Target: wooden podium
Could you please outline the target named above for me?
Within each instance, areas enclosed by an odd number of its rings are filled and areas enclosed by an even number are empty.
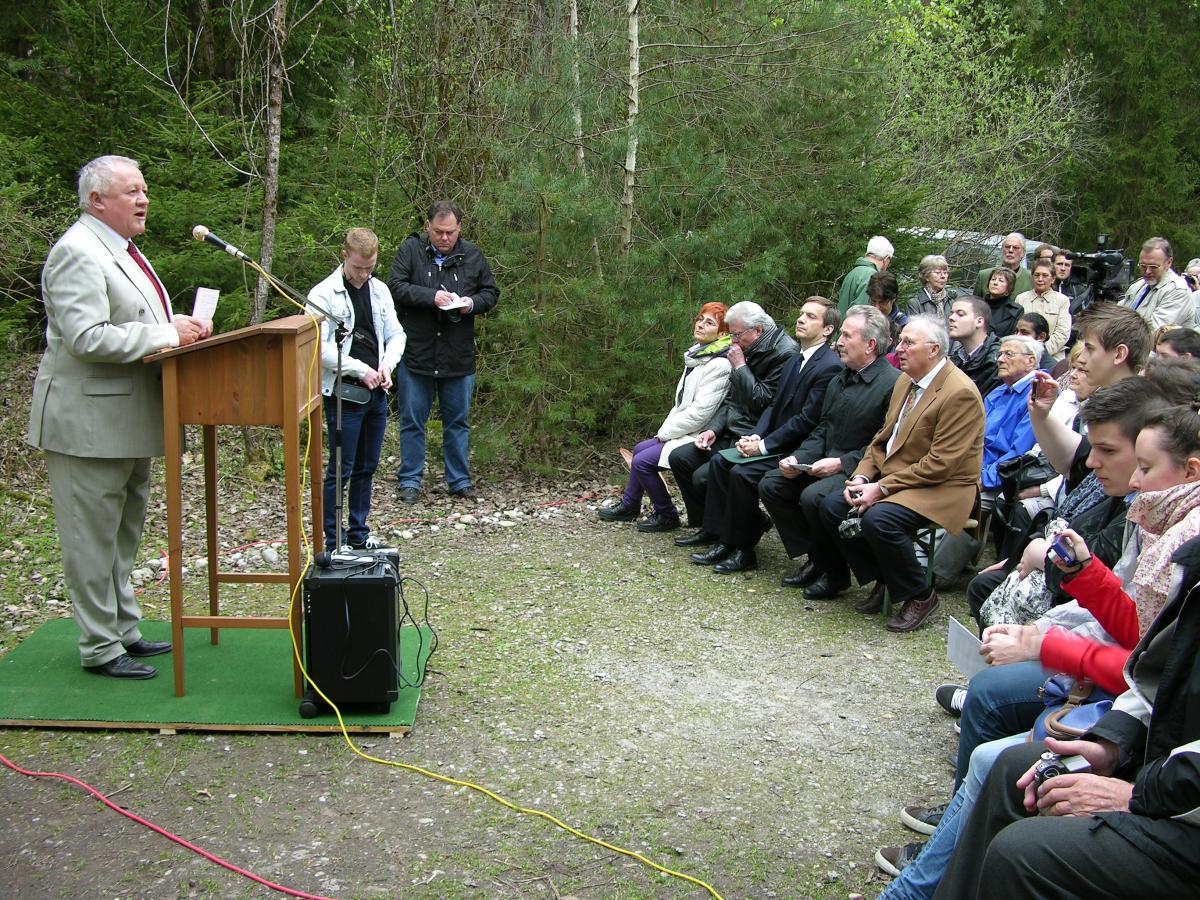
[[[194,344],[157,353],[146,358],[146,362],[161,362],[163,376],[166,492],[173,656],[176,697],[184,694],[184,627],[210,628],[212,644],[219,642],[220,627],[289,628],[300,646],[300,588],[305,554],[302,515],[300,441],[300,422],[307,417],[310,437],[309,470],[313,535],[322,535],[322,422],[317,330],[309,316],[297,315],[207,338]],[[288,570],[287,574],[219,572],[216,436],[217,425],[265,425],[282,427],[285,471]],[[182,425],[203,425],[203,439],[209,611],[207,616],[184,615],[182,599],[182,508],[181,487]],[[287,617],[241,617],[220,615],[219,583],[285,583],[291,590]],[[302,694],[303,683],[299,665],[293,660],[296,697]]]

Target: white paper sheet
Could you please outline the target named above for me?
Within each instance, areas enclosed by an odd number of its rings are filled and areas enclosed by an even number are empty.
[[[192,317],[212,321],[219,297],[219,290],[203,287],[197,287]]]
[[[988,665],[978,651],[982,643],[974,632],[968,629],[951,616],[949,620],[947,643],[947,655],[950,660],[968,679]]]

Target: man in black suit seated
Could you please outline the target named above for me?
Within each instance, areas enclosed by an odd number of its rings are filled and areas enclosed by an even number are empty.
[[[788,556],[795,559],[809,553],[812,546],[809,534],[819,526],[818,511],[824,497],[842,492],[848,475],[858,466],[867,445],[883,423],[899,371],[890,364],[885,355],[890,344],[890,327],[886,317],[872,306],[855,306],[848,312],[835,345],[843,367],[832,380],[825,395],[818,424],[795,452],[781,460],[777,468],[763,476],[757,491],[779,533]],[[786,587],[807,587],[822,574],[809,560],[796,575],[785,576],[782,581]]]
[[[776,468],[775,455],[791,452],[807,437],[817,423],[827,387],[842,365],[827,343],[841,320],[834,301],[813,295],[804,302],[795,326],[795,335],[801,351],[784,368],[773,402],[761,415],[752,434],[741,436],[735,445],[737,453],[749,462],[731,462],[718,453],[710,461],[702,531],[717,537],[718,543],[706,552],[694,553],[691,559],[699,565],[715,565],[715,572],[726,574],[757,568],[755,546],[770,523],[758,508],[758,483],[764,475]]]

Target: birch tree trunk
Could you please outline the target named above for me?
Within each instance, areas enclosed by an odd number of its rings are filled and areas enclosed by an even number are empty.
[[[639,0],[628,0],[628,54],[629,58],[628,101],[626,127],[628,138],[621,203],[622,219],[622,254],[627,255],[632,243],[632,230],[634,207],[634,186],[637,166],[640,58],[640,50],[638,28]]]
[[[268,37],[268,92],[266,116],[266,132],[265,163],[263,173],[263,201],[260,256],[260,263],[267,272],[272,272],[273,254],[277,216],[283,87],[285,75],[284,48],[287,37],[287,0],[275,0]],[[269,286],[265,279],[260,276],[257,280],[251,309],[250,324],[260,324],[263,318]]]

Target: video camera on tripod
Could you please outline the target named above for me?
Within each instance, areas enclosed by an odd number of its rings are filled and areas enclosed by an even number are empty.
[[[1097,238],[1097,250],[1089,253],[1067,252],[1066,257],[1074,262],[1069,281],[1075,284],[1086,286],[1091,300],[1087,305],[1099,301],[1119,302],[1132,277],[1132,261],[1125,256],[1123,249],[1108,249],[1108,234],[1100,234]]]

